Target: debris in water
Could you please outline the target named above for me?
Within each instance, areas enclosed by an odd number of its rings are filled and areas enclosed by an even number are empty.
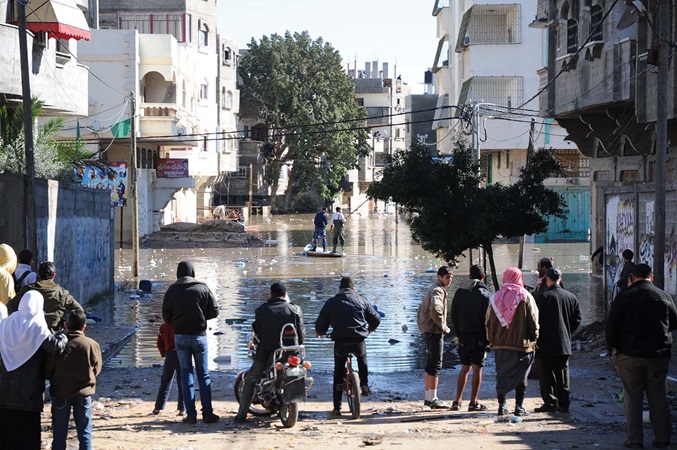
[[[400,341],[392,338],[388,340],[388,343],[392,345],[393,345],[400,342]]]

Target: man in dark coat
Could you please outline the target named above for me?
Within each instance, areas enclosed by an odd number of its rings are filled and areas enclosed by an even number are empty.
[[[672,331],[677,329],[677,310],[671,297],[662,290],[654,286],[651,267],[646,264],[637,264],[629,279],[630,287],[619,293],[612,304],[607,320],[606,341],[609,353],[614,361],[623,385],[627,440],[623,446],[630,448],[643,448],[643,400],[645,392],[648,399],[651,424],[655,435],[654,448],[668,448],[671,442],[672,424],[669,404],[666,393],[666,379],[671,355]]]
[[[477,402],[482,378],[482,369],[486,356],[488,344],[485,323],[490,294],[484,281],[486,276],[483,267],[479,265],[472,265],[470,269],[469,280],[462,282],[454,296],[451,307],[451,318],[458,337],[458,352],[462,366],[457,381],[456,397],[452,404],[451,410],[460,410],[463,392],[467,383],[467,379],[471,368],[473,372],[469,411],[484,411],[487,407]]]
[[[164,321],[172,325],[175,332],[175,344],[181,372],[181,380],[187,416],[183,419],[184,423],[193,424],[197,423],[197,412],[195,406],[195,391],[193,379],[193,360],[194,358],[200,393],[203,418],[204,423],[212,423],[219,420],[219,416],[213,413],[211,398],[211,384],[208,366],[209,358],[206,332],[207,328],[207,321],[218,316],[218,311],[214,296],[206,284],[195,279],[195,274],[193,266],[190,262],[184,261],[178,264],[177,273],[177,281],[169,287],[165,295],[162,309]]]
[[[272,284],[270,288],[270,297],[267,302],[257,308],[255,312],[255,320],[252,325],[253,330],[259,342],[253,364],[246,374],[238,411],[233,420],[237,423],[242,423],[246,421],[246,416],[253,399],[255,387],[262,375],[272,362],[271,358],[275,350],[280,349],[280,335],[284,326],[289,323],[295,325],[299,344],[304,344],[305,332],[301,308],[286,300],[287,288],[283,282],[279,281]]]
[[[578,300],[575,295],[560,286],[562,272],[556,268],[549,268],[544,279],[548,289],[535,298],[539,313],[540,334],[537,343],[536,357],[540,370],[540,386],[541,394],[544,404],[540,407],[536,408],[535,412],[553,412],[558,411],[568,413],[570,404],[569,359],[572,353],[571,344],[571,335],[579,326],[581,322],[581,314]]]
[[[328,223],[327,208],[323,207],[320,212],[318,212],[314,218],[314,231],[311,251],[316,251],[318,244],[321,238],[323,250],[324,253],[326,250],[326,227]]]
[[[368,382],[368,370],[365,338],[380,325],[380,316],[365,298],[356,293],[354,283],[350,277],[343,277],[340,282],[338,294],[327,301],[321,310],[315,324],[317,336],[325,335],[331,325],[332,330],[331,339],[335,342],[334,347],[333,409],[332,416],[340,416],[343,392],[343,383],[346,361],[349,354],[353,354],[357,359],[359,371],[362,395],[367,396],[371,394]]]
[[[623,267],[619,276],[619,280],[616,284],[619,292],[624,290],[628,288],[628,282],[631,275],[636,265],[632,260],[634,257],[634,252],[628,249],[626,249],[622,252],[622,256],[624,263]]]

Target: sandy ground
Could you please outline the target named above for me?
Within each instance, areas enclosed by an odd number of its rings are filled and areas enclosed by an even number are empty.
[[[235,425],[232,420],[237,406],[232,393],[235,371],[212,371],[212,381],[215,413],[222,417],[218,424],[183,425],[175,410],[176,386],[165,410],[158,416],[151,415],[161,372],[161,368],[127,369],[107,369],[100,375],[94,407],[94,449],[338,449],[370,447],[412,449],[424,448],[467,449],[566,449],[570,448],[619,449],[625,440],[623,406],[619,399],[621,384],[609,359],[599,356],[603,351],[601,335],[586,337],[581,348],[572,358],[572,404],[570,414],[532,413],[516,424],[508,418],[497,418],[493,371],[487,368],[479,398],[490,408],[486,413],[470,413],[466,411],[469,385],[466,390],[463,412],[433,411],[422,406],[423,390],[422,372],[401,372],[373,374],[370,380],[374,395],[363,402],[361,420],[350,420],[344,400],[344,418],[329,419],[331,408],[330,373],[310,371],[315,380],[306,403],[302,404],[299,422],[292,429],[283,429],[279,418],[251,418],[246,425]],[[457,369],[444,371],[440,379],[440,398],[450,403],[455,390]],[[530,411],[541,404],[537,380],[530,380],[525,405]],[[48,448],[51,441],[49,405],[46,405],[43,421],[43,443]],[[645,446],[649,448],[654,435],[648,425],[645,430]],[[77,438],[73,427],[69,434],[69,448],[77,448]],[[511,394],[508,405],[512,410],[515,400]]]

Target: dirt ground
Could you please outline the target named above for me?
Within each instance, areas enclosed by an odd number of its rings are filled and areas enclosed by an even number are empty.
[[[579,336],[581,343],[571,360],[572,405],[570,414],[533,413],[514,424],[510,416],[500,419],[495,413],[497,406],[494,393],[495,381],[491,355],[486,368],[480,398],[490,409],[484,413],[467,413],[468,385],[462,412],[433,411],[423,406],[423,372],[399,372],[372,374],[370,380],[374,395],[363,402],[361,420],[349,420],[346,401],[342,419],[330,419],[331,403],[331,373],[310,371],[315,381],[306,403],[301,405],[300,421],[292,429],[283,429],[279,418],[251,418],[244,426],[232,422],[237,407],[232,390],[236,373],[232,371],[211,372],[215,413],[221,416],[220,423],[189,425],[182,424],[175,410],[176,386],[165,410],[158,417],[151,414],[162,368],[126,369],[105,369],[99,378],[94,406],[94,448],[101,449],[347,449],[367,447],[411,449],[547,449],[552,450],[573,448],[620,449],[625,439],[623,405],[619,400],[621,384],[609,359],[604,356],[603,339],[600,327],[592,327],[588,335]],[[445,369],[440,379],[439,397],[450,404],[454,393],[458,369]],[[537,380],[530,380],[525,405],[530,411],[541,404]],[[47,449],[51,441],[49,405],[46,405],[43,421],[43,442]],[[654,435],[647,423],[645,430],[645,446],[649,449]],[[69,433],[69,448],[77,448],[77,438],[73,427]],[[508,407],[514,407],[514,396],[509,396]],[[673,399],[673,410],[677,404]]]

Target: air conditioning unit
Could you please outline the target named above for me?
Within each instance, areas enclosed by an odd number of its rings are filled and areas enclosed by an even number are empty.
[[[465,36],[463,42],[464,46],[468,46],[472,43],[471,42],[470,36]]]
[[[569,184],[578,185],[579,183],[579,179],[577,178],[567,178],[566,181]]]

